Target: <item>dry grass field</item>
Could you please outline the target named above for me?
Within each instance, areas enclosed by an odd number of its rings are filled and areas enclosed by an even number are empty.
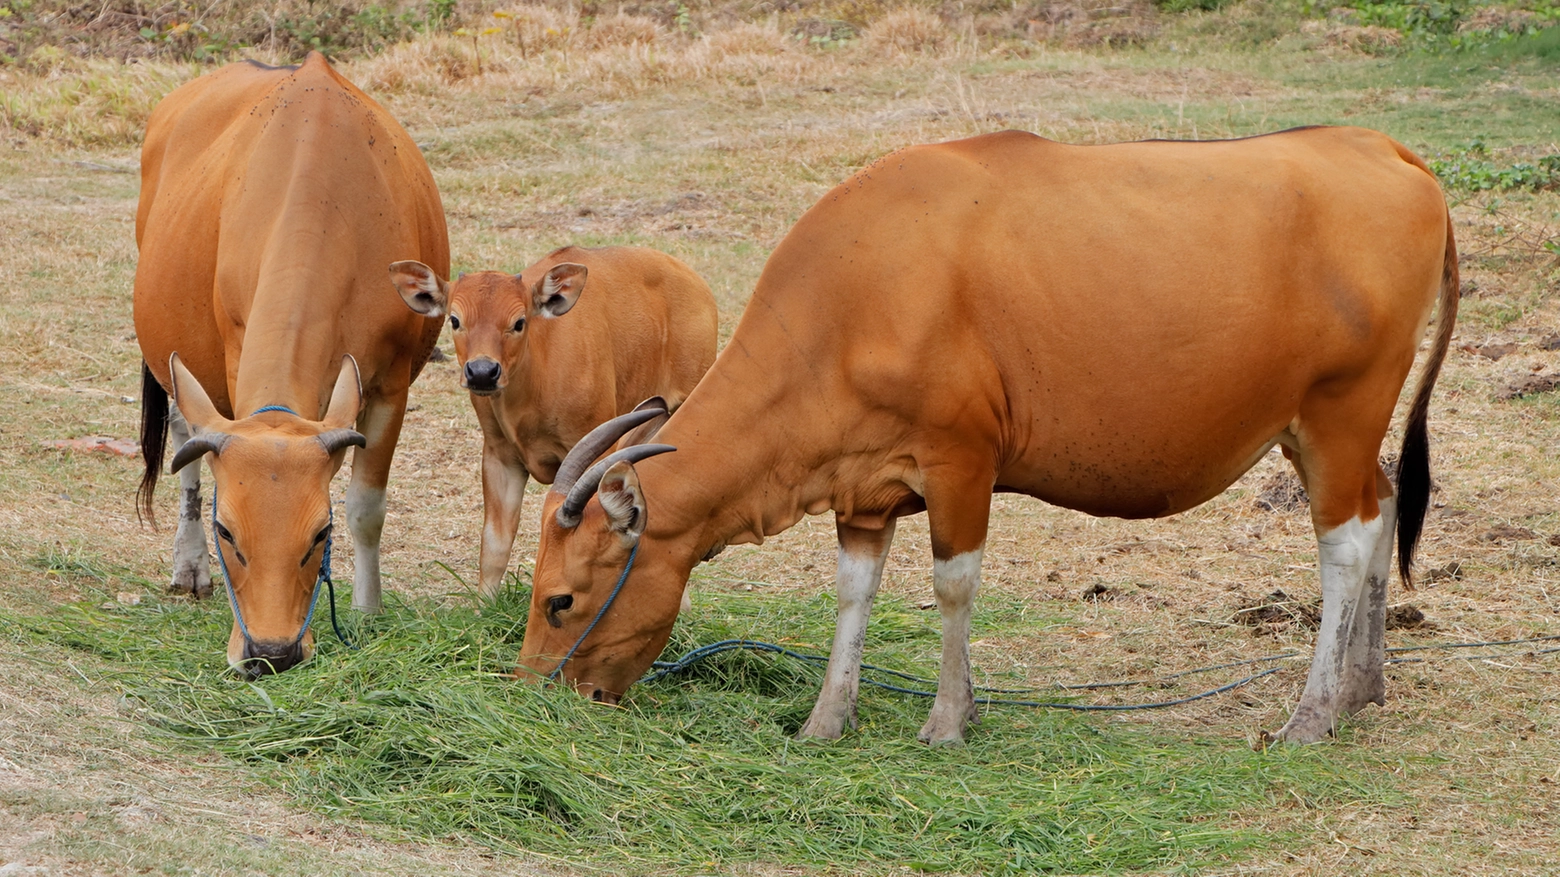
[[[1365,54],[1335,29],[1301,29],[1298,12],[1248,3],[1158,22],[1145,45],[1113,50],[1074,40],[995,39],[923,12],[890,15],[843,45],[813,45],[770,23],[712,26],[697,40],[627,15],[587,30],[564,13],[532,9],[492,20],[499,33],[420,38],[341,66],[397,115],[424,150],[443,194],[457,270],[518,268],[563,243],[653,245],[685,259],[711,282],[728,336],[769,251],[806,207],[851,170],[899,146],[1016,127],[1070,142],[1233,136],[1310,123],[1360,124],[1386,131],[1425,154],[1511,165],[1560,152],[1560,68],[1553,59],[1495,52]],[[813,855],[676,856],[608,845],[585,857],[524,850],[469,830],[431,831],[327,801],[277,764],[171,736],[144,719],[128,689],[187,684],[140,652],[88,649],[38,619],[80,618],[168,635],[167,613],[202,618],[182,645],[208,685],[243,690],[221,674],[226,606],[185,607],[160,593],[172,536],[138,525],[132,505],[140,458],[53,449],[50,440],[136,435],[139,358],[130,319],[138,129],[157,96],[202,69],[190,63],[59,59],[0,68],[0,277],[0,662],[0,874],[696,873],[793,874],[825,870]],[[1213,503],[1153,523],[1094,519],[1022,498],[996,497],[972,652],[982,680],[1001,685],[1135,680],[1291,652],[1279,672],[1231,693],[1161,711],[1067,716],[992,706],[968,749],[973,771],[1035,771],[1060,754],[1041,745],[1054,728],[1201,757],[1238,758],[1324,780],[1208,789],[1194,817],[1241,842],[1092,866],[1086,870],[1266,874],[1547,874],[1560,862],[1560,663],[1555,642],[1402,652],[1388,671],[1388,704],[1348,721],[1336,740],[1299,752],[1250,752],[1299,697],[1313,638],[1302,611],[1317,595],[1315,540],[1303,505],[1282,502],[1288,474],[1274,454]],[[1387,635],[1394,648],[1560,636],[1560,305],[1560,191],[1452,189],[1465,285],[1455,346],[1431,408],[1434,495],[1414,593],[1395,587],[1390,601],[1424,615]],[[412,618],[470,610],[480,518],[479,433],[450,363],[430,365],[416,386],[392,478],[385,547],[386,585]],[[822,652],[832,612],[833,524],[812,517],[762,546],[735,547],[694,572],[695,617],[673,643],[687,646],[716,628]],[[902,524],[868,638],[867,659],[933,674],[937,644],[924,520]],[[919,759],[896,696],[866,693],[862,729],[837,745],[866,759]],[[1251,673],[1235,666],[1171,685],[1086,693],[1087,702],[1157,701]],[[673,694],[647,687],[616,710],[638,721],[692,724]],[[868,853],[832,863],[839,873],[895,873],[921,864]],[[536,485],[515,550],[522,589],[536,548]],[[321,656],[288,676],[319,673],[346,656],[322,634]],[[1022,762],[974,765],[998,742]],[[792,714],[756,718],[781,741]],[[806,710],[816,676],[784,695]],[[704,692],[705,701],[744,701],[740,687]],[[349,580],[350,546],[340,545],[337,578]],[[163,485],[159,517],[173,520],[172,491]]]

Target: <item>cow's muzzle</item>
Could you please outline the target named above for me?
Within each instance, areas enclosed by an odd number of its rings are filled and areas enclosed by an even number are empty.
[[[479,358],[467,362],[463,371],[463,384],[470,392],[482,395],[488,395],[498,392],[500,379],[502,375],[502,367],[498,362],[487,358]]]
[[[304,656],[302,641],[250,641],[245,644],[241,665],[242,671],[252,678],[285,671],[300,663]]]

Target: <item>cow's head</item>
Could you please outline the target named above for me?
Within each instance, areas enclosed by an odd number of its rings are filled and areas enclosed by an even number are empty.
[[[670,635],[691,566],[676,545],[647,533],[649,516],[633,463],[675,449],[663,444],[634,445],[618,450],[598,462],[594,460],[628,430],[664,412],[644,408],[600,425],[577,444],[562,463],[544,505],[541,540],[535,566],[532,601],[520,660],[522,673],[548,679],[566,656],[559,679],[594,700],[615,703],[659,655]],[[620,594],[592,629],[591,624],[613,592],[637,543],[638,551]]]
[[[316,421],[281,411],[270,411],[231,421],[217,412],[207,393],[174,353],[170,360],[174,400],[193,433],[169,465],[174,472],[207,456],[216,487],[213,492],[215,538],[237,611],[227,650],[229,665],[249,677],[283,671],[312,656],[313,637],[304,628],[332,526],[328,484],[343,463],[347,446],[364,447],[365,437],[353,429],[361,402],[358,367],[350,355],[343,358],[324,419]]]
[[[421,315],[434,318],[448,314],[461,374],[461,386],[478,395],[495,395],[506,387],[515,370],[524,361],[532,320],[560,317],[572,308],[584,288],[588,272],[586,266],[571,262],[553,265],[528,286],[522,276],[490,271],[462,275],[452,286],[420,261],[401,261],[390,265],[390,278],[408,306]]]

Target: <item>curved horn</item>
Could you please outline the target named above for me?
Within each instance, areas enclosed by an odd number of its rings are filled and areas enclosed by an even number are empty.
[[[604,422],[593,429],[572,448],[560,465],[551,488],[552,492],[568,495],[581,475],[596,458],[631,429],[664,413],[661,409],[636,410]]]
[[[614,464],[621,461],[634,463],[646,458],[677,450],[672,446],[661,444],[646,444],[628,447],[613,453],[589,468],[570,489],[564,502],[559,508],[556,515],[558,523],[565,528],[573,528],[579,524],[584,506],[596,492],[605,473]]]
[[[341,428],[326,431],[316,437],[328,454],[333,454],[347,446],[366,447],[366,437],[354,430]]]
[[[183,444],[170,463],[169,470],[171,474],[176,473],[189,464],[198,460],[207,453],[220,453],[232,436],[223,433],[206,433],[192,437]]]

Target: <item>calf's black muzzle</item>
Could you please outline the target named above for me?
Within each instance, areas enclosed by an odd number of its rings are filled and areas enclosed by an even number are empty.
[[[496,393],[499,389],[498,385],[502,372],[502,367],[496,360],[481,358],[468,361],[464,368],[464,384],[469,391],[480,394],[489,394]]]

